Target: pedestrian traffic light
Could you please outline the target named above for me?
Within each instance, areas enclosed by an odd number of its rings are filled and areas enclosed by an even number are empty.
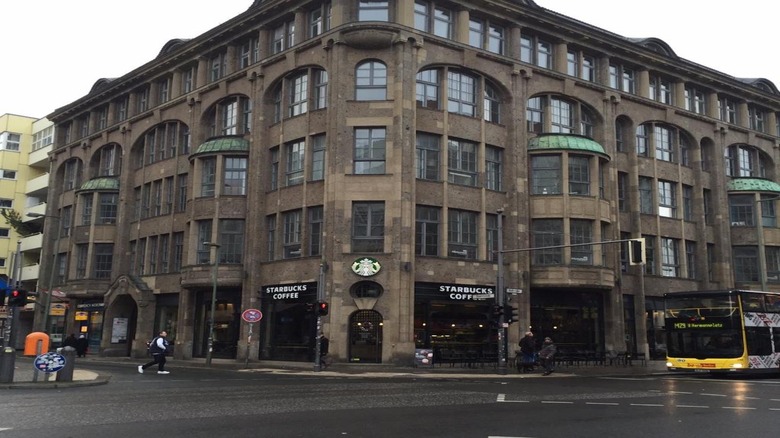
[[[518,307],[506,306],[507,316],[508,314],[506,322],[510,324],[514,322],[518,322],[519,320]]]
[[[494,305],[492,310],[493,314],[493,316],[497,318],[503,315],[504,313],[504,307],[500,305]]]
[[[11,307],[24,306],[27,304],[27,300],[28,292],[23,289],[12,289],[8,297],[8,306]]]
[[[323,316],[328,314],[329,308],[328,303],[326,302],[318,302],[317,305],[317,313],[319,316]]]
[[[628,241],[629,247],[629,265],[641,265],[645,264],[645,238],[638,238],[636,239],[631,239]]]
[[[316,308],[315,303],[305,303],[306,314],[307,313],[314,313]]]

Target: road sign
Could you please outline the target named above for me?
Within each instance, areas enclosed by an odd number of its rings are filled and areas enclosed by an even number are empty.
[[[507,288],[506,291],[509,294],[521,294],[523,290],[518,288]]]
[[[45,373],[53,373],[59,371],[65,366],[66,360],[64,356],[60,354],[51,352],[38,355],[34,362],[34,368]]]
[[[249,323],[253,323],[257,322],[261,320],[263,315],[261,311],[257,309],[246,309],[242,314],[242,319]]]

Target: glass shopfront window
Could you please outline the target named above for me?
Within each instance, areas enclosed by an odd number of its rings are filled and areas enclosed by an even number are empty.
[[[593,353],[605,353],[604,312],[603,296],[599,292],[567,292],[543,290],[535,290],[531,295],[531,330],[537,340],[550,336],[558,347],[559,351],[566,354]]]
[[[271,360],[300,361],[312,361],[313,357],[316,327],[316,315],[308,310],[307,303],[316,303],[317,291],[317,282],[262,286],[262,311],[264,316],[261,322],[261,345],[260,358]]]

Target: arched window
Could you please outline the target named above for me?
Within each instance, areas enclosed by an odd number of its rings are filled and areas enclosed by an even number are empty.
[[[530,132],[540,134],[550,132],[557,133],[578,134],[593,138],[594,122],[595,118],[591,110],[584,105],[576,101],[553,95],[538,95],[527,100],[527,127]]]
[[[387,68],[384,63],[377,61],[367,61],[358,65],[356,71],[356,77],[355,98],[360,101],[387,100]]]
[[[687,139],[682,131],[674,126],[661,123],[649,122],[638,126],[636,132],[636,142],[637,152],[638,156],[653,157],[657,160],[678,163],[685,165],[689,165],[690,159],[690,143]]]
[[[307,70],[299,70],[290,74],[281,81],[273,91],[274,123],[279,122],[283,118],[293,117],[304,114],[311,110],[327,108],[328,76],[327,71],[317,68],[312,68]]]
[[[768,158],[756,147],[746,144],[735,144],[728,147],[725,154],[726,172],[728,176],[737,177],[758,177],[767,178],[767,167],[772,165],[768,162]]]

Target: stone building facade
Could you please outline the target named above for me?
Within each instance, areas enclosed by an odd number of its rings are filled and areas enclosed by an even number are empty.
[[[141,355],[152,332],[166,329],[175,341],[175,355],[183,359],[206,356],[211,332],[214,358],[311,361],[316,317],[310,303],[327,301],[329,310],[321,319],[335,361],[412,364],[416,349],[431,349],[438,360],[459,357],[495,361],[498,341],[514,345],[525,330],[555,338],[563,350],[583,352],[625,351],[664,356],[661,298],[665,291],[728,288],[775,288],[780,265],[780,240],[774,206],[780,96],[770,81],[738,79],[680,58],[662,39],[628,39],[542,8],[531,1],[455,2],[335,0],[286,2],[256,1],[241,15],[191,40],[170,40],[155,59],[119,78],[98,80],[89,94],[49,115],[57,126],[48,214],[60,218],[59,240],[51,240],[47,250],[61,254],[58,280],[70,303],[69,324],[98,338],[104,355]],[[644,237],[647,264],[630,265],[625,241]],[[241,312],[254,308],[264,312],[251,337]],[[497,327],[497,304],[514,323]]]

